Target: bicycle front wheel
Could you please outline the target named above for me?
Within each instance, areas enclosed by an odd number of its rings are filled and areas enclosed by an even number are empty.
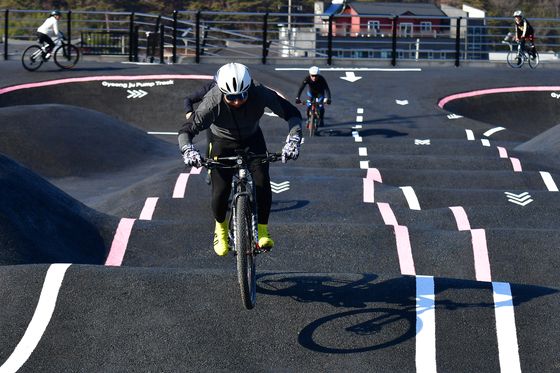
[[[535,51],[535,58],[531,58],[533,57],[529,56],[529,66],[534,69],[535,68],[537,67],[540,61],[539,55],[537,51]]]
[[[32,45],[25,50],[22,56],[22,64],[25,69],[29,71],[34,71],[38,69],[42,65],[43,61],[42,52],[41,47],[37,45]]]
[[[79,49],[75,46],[71,44],[65,44],[67,45],[62,45],[57,48],[54,54],[54,61],[60,68],[65,69],[70,69],[74,67],[77,63],[79,59]]]
[[[312,137],[315,135],[317,118],[315,114],[311,113],[310,118],[309,116],[308,124],[309,136]]]
[[[507,55],[507,62],[510,67],[515,68],[520,68],[523,66],[524,62],[523,58],[519,55],[517,51],[509,51]]]
[[[254,245],[252,231],[252,225],[251,212],[249,198],[247,195],[239,195],[236,201],[236,209],[234,226],[235,228],[234,235],[235,245],[237,256],[237,269],[242,301],[244,305],[247,309],[251,309],[255,306],[256,300],[256,271]]]

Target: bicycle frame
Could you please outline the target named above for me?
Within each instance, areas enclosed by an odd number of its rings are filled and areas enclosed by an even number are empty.
[[[229,244],[234,253],[237,253],[237,249],[235,246],[234,233],[236,229],[234,216],[237,216],[237,201],[240,196],[248,196],[250,204],[251,210],[252,241],[252,246],[258,254],[258,223],[256,206],[255,201],[255,189],[251,174],[246,164],[243,164],[234,175],[232,181],[232,187],[233,195],[231,205],[231,211],[229,222]]]

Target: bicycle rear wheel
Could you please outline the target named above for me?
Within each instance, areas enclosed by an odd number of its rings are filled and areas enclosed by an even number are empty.
[[[65,69],[70,69],[74,67],[77,63],[79,59],[79,49],[75,46],[71,44],[62,45],[55,50],[54,57],[55,62],[60,68]]]
[[[34,71],[38,69],[42,65],[43,61],[41,46],[37,45],[32,45],[25,50],[22,56],[22,64],[25,69],[29,71]]]
[[[533,69],[537,67],[540,61],[540,60],[539,56],[538,51],[535,50],[535,57],[534,59],[529,56],[529,61],[528,59],[529,65]]]
[[[524,59],[519,55],[517,51],[509,51],[507,55],[507,62],[510,67],[515,68],[520,68],[522,67],[524,63]]]
[[[242,302],[247,309],[251,309],[255,306],[256,300],[256,268],[253,238],[252,235],[251,210],[248,195],[239,195],[236,201],[236,213],[234,225],[235,229],[234,236],[235,244],[237,255],[237,265],[238,279],[240,286]]]

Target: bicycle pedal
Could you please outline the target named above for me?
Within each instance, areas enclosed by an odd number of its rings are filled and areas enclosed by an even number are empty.
[[[270,247],[256,247],[255,252],[257,254],[262,254],[270,252],[272,248]]]

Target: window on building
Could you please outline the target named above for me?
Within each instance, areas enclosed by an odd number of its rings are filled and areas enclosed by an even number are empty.
[[[413,24],[411,23],[400,23],[399,26],[399,33],[401,37],[412,37],[413,35]]]
[[[378,21],[368,21],[367,23],[367,27],[368,35],[377,36],[380,30],[380,22]]]
[[[432,22],[426,21],[422,21],[421,23],[420,21],[420,26],[422,34],[423,33],[427,33],[432,31]]]

